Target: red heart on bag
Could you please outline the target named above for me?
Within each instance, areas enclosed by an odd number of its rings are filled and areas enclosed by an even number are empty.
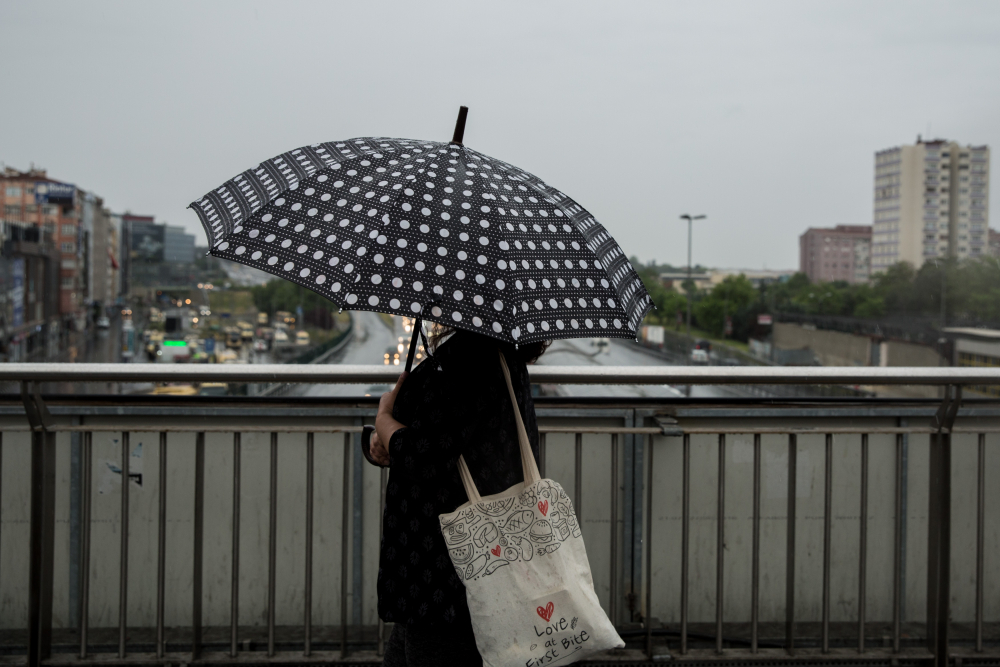
[[[550,600],[545,607],[538,606],[536,609],[537,614],[547,622],[551,619],[554,609],[554,605]]]
[[[501,550],[500,546],[498,545],[491,549],[491,551],[494,556],[500,556]]]
[[[538,507],[542,514],[546,517],[549,505],[548,500],[538,502]]]

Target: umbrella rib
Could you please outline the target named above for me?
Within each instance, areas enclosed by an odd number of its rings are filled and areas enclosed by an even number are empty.
[[[467,153],[467,157],[470,157],[481,162],[495,163],[500,161],[493,159],[463,145],[460,148]],[[526,325],[526,320],[521,312],[519,312],[516,304],[512,304],[513,324],[520,332],[522,325]],[[508,251],[503,251],[497,244],[498,251],[503,253],[502,259],[506,262],[509,267],[512,263],[510,256],[510,243],[508,243]],[[518,342],[515,340],[515,348]],[[508,241],[505,238],[501,240]],[[497,228],[502,229],[502,227]]]

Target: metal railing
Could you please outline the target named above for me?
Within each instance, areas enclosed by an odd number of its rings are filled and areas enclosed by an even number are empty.
[[[739,368],[531,367],[532,381],[547,384],[925,384],[945,387],[941,402],[919,400],[537,399],[541,469],[570,489],[585,532],[599,597],[629,646],[614,659],[644,662],[671,653],[676,660],[832,660],[970,662],[1000,659],[994,599],[1000,599],[1000,578],[986,579],[987,540],[996,540],[997,513],[987,514],[987,443],[1000,433],[1000,403],[973,399],[961,403],[960,387],[1000,384],[1000,371],[980,368]],[[25,596],[0,595],[0,655],[29,663],[85,661],[279,660],[378,662],[387,630],[373,615],[372,566],[380,536],[364,507],[380,506],[387,475],[362,463],[354,439],[375,410],[377,399],[248,399],[156,397],[40,397],[34,383],[50,381],[393,382],[397,371],[382,367],[7,365],[0,366],[0,380],[21,380],[22,396],[0,399],[0,590],[27,571]],[[130,506],[133,483],[132,458],[143,433],[156,438],[156,499]],[[155,591],[130,605],[129,593],[138,584],[128,568],[143,534],[155,542]],[[95,458],[95,438],[115,437],[119,485],[94,493]],[[953,524],[952,500],[975,487],[973,528]],[[967,545],[975,552],[973,585],[954,576],[950,560]],[[921,587],[905,574],[926,560],[926,617],[913,620]],[[857,507],[852,569],[841,555],[853,502]],[[56,542],[69,544],[71,577],[56,576]],[[875,560],[891,583],[872,598],[869,582]],[[341,489],[315,488],[317,450],[327,479],[340,479]],[[77,508],[57,537],[57,498]],[[78,462],[67,489],[56,473],[76,452]],[[972,614],[953,619],[953,602],[972,595]],[[118,541],[93,539],[92,530],[111,521]],[[870,523],[892,534],[891,545],[870,542]],[[117,551],[117,601],[104,580]],[[926,537],[912,510],[914,500],[926,501]],[[821,504],[802,494],[803,479],[822,490]],[[30,458],[30,480],[18,485],[14,471]],[[171,524],[188,499],[183,536]],[[167,453],[177,448],[190,466],[179,469]],[[821,463],[803,467],[803,456],[822,451]],[[292,518],[302,526],[301,539],[285,529]],[[76,613],[53,613],[56,597]],[[95,567],[101,567],[102,590],[92,589]],[[911,470],[927,472],[927,487],[919,486]],[[298,487],[304,490],[301,505],[288,504]],[[329,548],[316,560],[315,536]],[[247,534],[267,536],[248,550]],[[302,585],[289,597],[292,570]],[[11,513],[30,504],[26,522]],[[152,557],[139,564],[141,573],[154,570]],[[975,464],[963,454],[974,439]],[[183,560],[190,572],[167,574]],[[255,587],[254,572],[262,575],[264,595]],[[300,549],[278,551],[281,538]],[[817,577],[802,576],[802,568],[815,566]],[[18,630],[16,606],[28,621]],[[220,624],[223,596],[229,623]],[[926,461],[917,467],[917,453],[926,448]],[[263,616],[246,611],[262,602]],[[96,499],[107,516],[93,515]],[[219,506],[229,489],[231,507]],[[178,600],[190,595],[189,613]],[[279,477],[279,464],[295,473]],[[117,494],[117,522],[110,512]]]

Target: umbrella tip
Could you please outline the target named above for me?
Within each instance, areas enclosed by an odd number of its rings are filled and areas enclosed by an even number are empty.
[[[464,133],[468,111],[468,107],[461,105],[456,123],[454,134],[451,143],[458,145],[463,145]]]

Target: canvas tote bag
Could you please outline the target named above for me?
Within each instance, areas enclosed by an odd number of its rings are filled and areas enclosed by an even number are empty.
[[[438,516],[452,562],[465,586],[477,645],[485,664],[492,667],[566,665],[596,652],[625,646],[598,602],[580,528],[570,498],[557,482],[540,477],[520,413],[503,353],[499,354],[514,410],[525,481],[492,496],[480,497],[463,457],[459,457],[458,467],[469,501],[454,511]]]

